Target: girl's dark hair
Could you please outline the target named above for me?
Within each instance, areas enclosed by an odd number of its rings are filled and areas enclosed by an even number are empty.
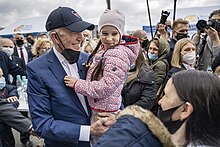
[[[220,79],[216,76],[212,74],[203,71],[189,70],[184,70],[186,71],[181,71],[177,73],[172,76],[172,81],[174,85],[178,95],[181,100],[187,102],[191,103],[193,107],[193,112],[187,120],[186,125],[186,136],[187,142],[196,145],[206,145],[213,146],[220,145],[220,88]]]
[[[103,62],[105,59],[106,58],[102,58],[101,60],[100,58],[100,61],[96,67],[94,69],[91,76],[91,81],[97,81],[99,76],[101,76],[99,75],[103,76],[103,67],[102,69]],[[94,56],[97,52],[102,44],[100,39],[96,47],[93,52],[92,52],[88,58],[86,65],[87,68],[89,68],[92,62],[92,60]],[[105,50],[105,51],[102,55],[102,57],[103,57],[106,52],[110,49],[114,48],[116,46],[114,46],[110,48]]]
[[[91,81],[97,80],[99,74],[100,74],[102,67],[102,60],[100,60],[100,61],[96,67],[95,68],[92,74],[91,79],[92,77]],[[92,62],[92,60],[95,54],[96,54],[102,43],[101,44],[101,40],[100,39],[96,47],[93,52],[92,52],[88,58],[87,62],[86,67],[89,68]]]

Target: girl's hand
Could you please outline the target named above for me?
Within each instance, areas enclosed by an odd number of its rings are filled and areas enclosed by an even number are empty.
[[[66,86],[71,87],[73,87],[75,83],[77,80],[76,78],[68,76],[66,76],[64,77],[64,81],[66,85]]]

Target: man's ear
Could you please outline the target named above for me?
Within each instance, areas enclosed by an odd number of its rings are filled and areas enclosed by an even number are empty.
[[[57,34],[55,32],[51,32],[50,34],[50,38],[51,38],[53,42],[58,42]]]
[[[191,115],[193,111],[193,107],[191,103],[187,102],[183,105],[183,107],[182,111],[180,115],[180,119],[181,121],[186,119]]]

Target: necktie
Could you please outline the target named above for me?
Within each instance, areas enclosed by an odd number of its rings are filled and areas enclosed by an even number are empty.
[[[20,55],[21,57],[25,62],[24,55],[22,48],[20,48]]]

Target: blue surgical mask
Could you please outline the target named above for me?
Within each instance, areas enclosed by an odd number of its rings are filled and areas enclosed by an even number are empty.
[[[153,54],[149,52],[148,51],[148,56],[150,60],[154,61],[158,59],[158,55],[157,54]]]
[[[6,86],[6,82],[4,77],[1,77],[0,80],[0,90],[1,90]]]

